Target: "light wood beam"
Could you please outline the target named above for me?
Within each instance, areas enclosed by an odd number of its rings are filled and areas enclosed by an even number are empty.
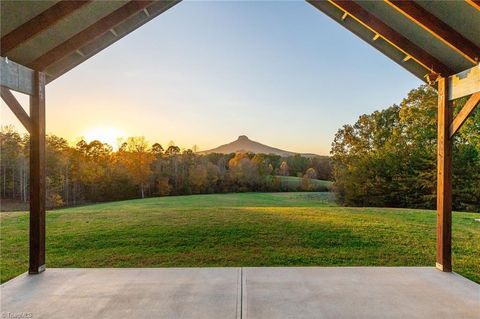
[[[30,274],[37,274],[45,270],[45,208],[46,194],[45,171],[45,74],[40,72],[35,72],[34,94],[30,98],[30,116],[31,120],[30,143],[30,224],[29,271]]]
[[[31,125],[30,118],[29,116],[15,97],[10,91],[8,88],[2,87],[1,86],[0,91],[1,97],[10,109],[12,111],[28,132],[32,131],[31,130]]]
[[[449,106],[448,93],[448,83],[446,78],[440,77],[438,80],[438,131],[437,168],[437,248],[436,267],[445,272],[452,272],[451,255],[452,201],[452,140],[450,139],[449,130],[453,115],[453,109]]]
[[[448,97],[450,101],[465,96],[467,96],[480,91],[480,64],[471,68],[450,76],[448,79],[449,91]]]
[[[3,57],[7,53],[34,36],[54,25],[92,0],[84,1],[76,1],[62,0],[12,31],[1,38],[1,54]]]
[[[464,0],[468,3],[475,8],[480,11],[480,1],[476,0]]]
[[[413,1],[409,0],[383,0],[388,4],[410,20],[424,29],[448,46],[457,52],[474,65],[476,65],[480,56],[480,48],[470,41],[462,36],[462,35],[447,24]]]
[[[69,54],[76,51],[86,44],[94,40],[105,33],[110,31],[114,27],[133,15],[141,11],[152,3],[154,1],[138,1],[132,0],[121,7],[92,25],[46,53],[39,57],[29,64],[30,67],[36,70],[42,71],[53,63],[63,58]]]
[[[455,135],[477,106],[479,105],[480,101],[480,92],[476,92],[478,93],[473,94],[467,101],[461,110],[454,119],[449,128],[449,135],[451,139],[454,135]]]
[[[346,13],[362,25],[374,33],[379,34],[383,39],[403,53],[412,57],[415,61],[426,69],[433,73],[437,73],[443,76],[447,76],[454,73],[451,69],[424,50],[381,21],[358,4],[353,1],[331,0],[327,1]],[[306,0],[314,6],[319,2],[323,2],[316,0]]]

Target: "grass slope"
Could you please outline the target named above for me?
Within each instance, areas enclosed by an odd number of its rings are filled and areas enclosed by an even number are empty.
[[[302,185],[302,178],[293,176],[276,176],[280,178],[282,185],[286,187],[291,190],[295,190],[299,189]],[[312,184],[313,188],[316,188],[321,189],[325,191],[330,191],[332,188],[333,182],[325,180],[311,179],[310,182]]]
[[[221,266],[397,266],[435,266],[435,212],[431,211],[379,208],[354,208],[334,207],[331,193],[243,193],[236,194],[181,196],[125,201],[52,211],[47,213],[47,267],[118,267]],[[1,255],[0,266],[2,283],[28,269],[28,215],[24,212],[1,213]],[[473,220],[479,214],[469,213],[454,213],[453,228],[453,258],[455,271],[480,283],[480,264],[478,258],[480,250],[480,223]]]

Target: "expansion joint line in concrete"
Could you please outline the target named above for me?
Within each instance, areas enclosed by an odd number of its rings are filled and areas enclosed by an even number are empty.
[[[243,303],[244,297],[243,298],[244,290],[244,284],[243,267],[240,267],[238,272],[237,283],[237,305],[236,318],[238,319],[242,319],[243,317],[243,307],[244,307]]]
[[[240,270],[240,281],[241,285],[240,290],[240,319],[244,318],[243,317],[243,293],[244,289],[243,272],[243,267],[241,267]]]

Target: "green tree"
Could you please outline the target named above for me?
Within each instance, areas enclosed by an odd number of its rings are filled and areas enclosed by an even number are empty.
[[[399,106],[394,105],[384,110],[361,116],[354,125],[345,125],[336,133],[331,151],[333,164],[334,186],[339,201],[348,205],[410,207],[434,208],[436,196],[436,121],[437,101],[436,92],[428,86],[423,86],[411,91]],[[480,128],[476,121],[469,121],[455,139],[454,146],[454,208],[459,209],[480,209],[480,198],[478,194],[480,183],[478,172],[480,168],[478,141],[480,134]],[[472,117],[478,120],[478,111]]]

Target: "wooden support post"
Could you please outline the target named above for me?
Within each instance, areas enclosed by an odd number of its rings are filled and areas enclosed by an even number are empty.
[[[45,170],[45,73],[35,71],[33,87],[34,91],[30,98],[30,117],[31,121],[30,142],[30,247],[29,270],[29,274],[37,274],[45,270],[45,201],[46,197]]]
[[[453,109],[449,106],[448,93],[448,80],[442,76],[438,80],[438,142],[437,163],[437,250],[436,267],[445,272],[452,272],[451,257],[451,243],[452,199],[452,140],[450,137],[449,129],[453,116]]]

